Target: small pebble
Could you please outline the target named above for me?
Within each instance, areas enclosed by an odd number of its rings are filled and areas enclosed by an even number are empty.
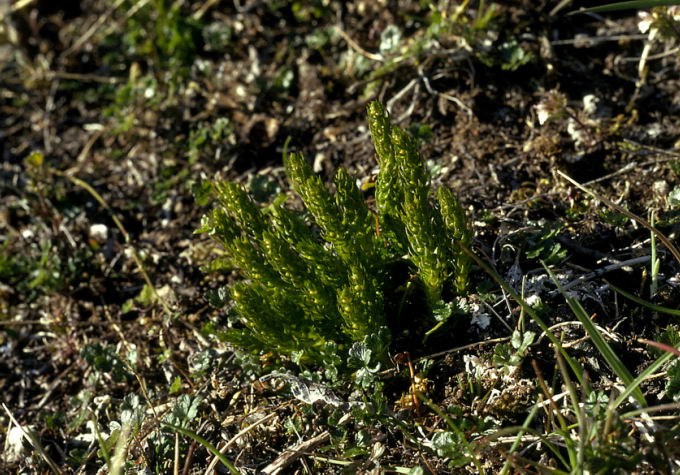
[[[92,224],[89,229],[89,237],[94,240],[98,242],[105,242],[108,238],[108,227],[103,224]]]

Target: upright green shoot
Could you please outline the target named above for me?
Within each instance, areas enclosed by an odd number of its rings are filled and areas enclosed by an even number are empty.
[[[658,275],[660,267],[660,261],[657,256],[656,236],[652,231],[651,236],[651,245],[650,243],[651,251],[650,276],[651,277],[650,288],[650,297],[654,297],[656,295],[658,288]],[[651,212],[650,222],[651,226],[655,226],[655,218],[654,211]]]
[[[603,337],[601,333],[589,317],[579,302],[566,294],[559,284],[556,278],[550,269],[544,265],[546,271],[555,283],[570,307],[572,311],[581,323],[593,343],[614,373],[617,375],[626,386],[630,386],[633,382],[633,377],[611,347]],[[636,400],[643,406],[648,406],[641,389],[636,388],[632,393]]]
[[[432,198],[428,172],[419,154],[417,140],[403,130],[392,125],[385,109],[377,102],[368,105],[368,119],[380,168],[376,184],[375,211],[371,210],[356,182],[345,170],[338,170],[333,182],[335,192],[325,185],[301,154],[291,153],[284,157],[284,166],[292,188],[300,197],[313,220],[310,227],[303,217],[286,208],[280,200],[262,210],[239,184],[222,182],[211,184],[219,206],[205,216],[199,231],[208,233],[225,248],[231,263],[245,279],[231,286],[231,296],[241,324],[226,331],[226,338],[236,345],[259,351],[268,351],[291,356],[297,363],[321,363],[337,359],[336,351],[347,352],[352,344],[373,340],[376,361],[386,361],[389,336],[385,297],[388,285],[394,285],[390,272],[398,262],[408,265],[425,303],[415,317],[441,325],[452,313],[445,297],[465,294],[469,288],[470,259],[460,248],[469,248],[472,237],[463,208],[449,189],[439,189],[437,203]],[[225,268],[223,259],[212,268]]]

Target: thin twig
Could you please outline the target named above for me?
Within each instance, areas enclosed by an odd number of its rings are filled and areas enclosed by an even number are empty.
[[[673,158],[649,162],[644,163],[643,165],[650,163],[661,163],[674,160],[680,158],[680,152],[673,150],[669,150],[656,147],[644,144],[639,143],[629,139],[624,139],[624,143],[632,146],[638,148],[648,150],[648,151],[660,154],[667,155]]]
[[[588,37],[580,36],[570,39],[552,41],[550,44],[554,46],[565,45],[574,45],[593,46],[598,43],[614,41],[645,40],[647,39],[647,34],[631,34],[629,35],[615,35],[599,37],[595,36]]]
[[[14,326],[35,325],[42,325],[47,326],[52,324],[53,322],[37,320],[2,320],[0,323],[0,327],[5,326]]]
[[[124,78],[117,77],[97,76],[99,75],[66,72],[62,71],[48,71],[46,74],[46,78],[50,80],[55,79],[74,80],[84,82],[94,82],[113,85],[118,84],[124,81]]]
[[[197,444],[198,443],[193,439],[187,451],[187,454],[185,458],[185,461],[182,472],[182,475],[188,475],[191,467],[191,465]]]
[[[632,266],[640,264],[646,264],[652,258],[648,255],[614,263],[595,270],[586,274],[580,276],[574,280],[562,286],[562,290],[568,290],[586,281],[596,278],[613,271],[628,266]],[[556,297],[560,292],[559,288],[548,293],[549,297]]]
[[[65,381],[63,378],[76,364],[75,362],[69,365],[69,366],[59,373],[49,385],[47,390],[38,402],[30,409],[34,410],[38,410],[42,408],[46,403],[57,388],[57,387]]]

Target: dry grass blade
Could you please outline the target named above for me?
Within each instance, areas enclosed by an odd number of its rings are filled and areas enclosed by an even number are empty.
[[[263,469],[262,473],[270,475],[274,475],[279,473],[292,463],[304,455],[308,451],[329,440],[330,440],[330,432],[325,431],[309,440],[303,442],[291,449],[285,451],[275,460]]]
[[[653,304],[622,289],[614,285],[610,282],[605,279],[605,281],[609,287],[619,294],[628,299],[652,310],[658,312],[676,316],[680,316],[680,310],[673,309]]]
[[[65,51],[64,56],[67,56],[74,52],[79,50],[99,29],[103,25],[108,21],[110,17],[124,2],[124,0],[118,0],[115,4],[110,7],[107,12],[100,16],[83,35],[79,37],[69,49]]]
[[[534,309],[530,307],[522,297],[487,263],[470,250],[468,247],[460,245],[460,249],[470,257],[485,272],[494,280],[499,284],[501,288],[511,296],[542,330],[553,344],[562,354],[564,358],[572,369],[579,380],[579,383],[584,384],[583,376],[584,372],[582,366],[565,351],[561,342],[550,330],[543,320]]]
[[[382,55],[369,52],[363,48],[353,39],[344,31],[340,28],[335,29],[341,37],[348,43],[348,45],[358,53],[363,56],[374,61],[383,62],[386,60]]]
[[[24,436],[43,459],[55,474],[61,474],[63,473],[58,466],[46,452],[35,435],[28,429],[22,426],[15,418],[7,406],[3,402],[2,406],[13,424],[20,428]]]
[[[10,7],[12,12],[16,12],[22,9],[27,7],[36,1],[34,0],[20,0]]]
[[[220,448],[217,453],[214,453],[214,457],[205,472],[207,474],[212,473],[212,470],[216,467],[217,463],[221,460],[220,456],[224,457],[224,454],[229,446],[251,430],[269,420],[275,416],[277,412],[272,412],[272,413],[256,421],[245,428],[238,433],[228,441],[227,441],[225,445]]]
[[[132,245],[130,236],[127,230],[118,216],[115,212],[98,192],[90,185],[86,182],[70,174],[51,168],[50,167],[49,172],[57,176],[63,177],[69,180],[75,185],[84,189],[109,213],[116,226],[123,236],[126,244],[128,245],[131,252],[131,256],[145,282],[148,286],[154,297],[160,303],[167,314],[171,316],[172,312],[166,300],[159,295],[135,247]]]
[[[576,300],[568,295],[560,285],[556,277],[550,269],[543,263],[544,268],[564,298],[574,314],[582,324],[587,334],[610,368],[624,383],[628,388],[633,382],[633,377],[630,373],[617,354],[606,341],[581,304]],[[643,406],[647,406],[647,403],[642,392],[639,388],[635,388],[632,393],[636,400]]]
[[[569,182],[584,192],[596,199],[604,203],[611,208],[624,215],[630,219],[636,222],[654,234],[673,255],[679,263],[680,261],[680,252],[666,236],[653,226],[646,220],[632,213],[623,207],[589,189],[588,189],[564,173],[558,170],[557,173]]]

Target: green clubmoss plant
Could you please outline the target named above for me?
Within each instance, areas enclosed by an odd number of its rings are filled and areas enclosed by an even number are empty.
[[[389,274],[396,263],[406,263],[423,296],[424,305],[416,319],[441,322],[450,315],[451,304],[445,300],[468,292],[470,262],[462,247],[470,247],[472,236],[461,205],[449,189],[439,188],[436,202],[431,199],[428,173],[419,155],[417,141],[406,132],[392,125],[384,108],[377,101],[368,105],[368,120],[380,167],[375,188],[375,209],[371,209],[354,179],[341,168],[333,179],[334,193],[327,187],[300,154],[289,154],[283,160],[292,189],[301,197],[308,213],[295,213],[278,201],[266,208],[259,207],[240,185],[226,182],[213,183],[211,188],[219,204],[204,218],[199,232],[207,232],[226,249],[228,260],[218,259],[210,265],[210,269],[237,268],[244,279],[230,287],[230,295],[241,325],[227,331],[226,338],[234,344],[251,350],[269,351],[290,356],[298,363],[322,363],[337,360],[338,355],[347,355],[351,346],[366,345],[376,363],[386,358],[390,340],[388,308],[397,308],[384,300],[393,282]]]

